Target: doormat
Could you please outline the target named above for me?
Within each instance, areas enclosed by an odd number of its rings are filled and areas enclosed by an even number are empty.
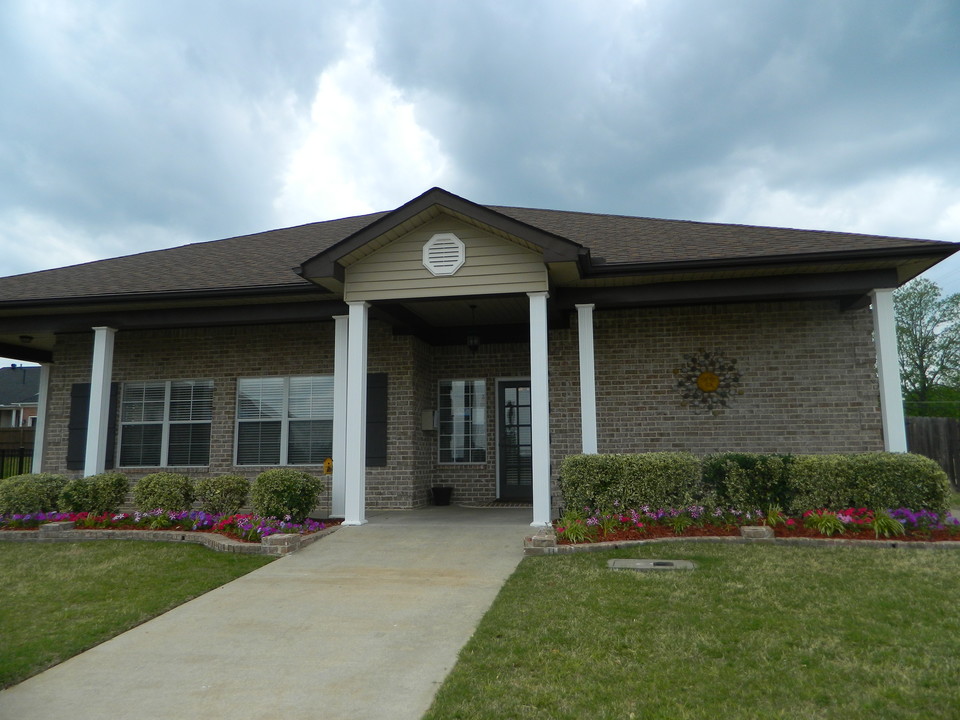
[[[532,509],[533,506],[531,502],[514,501],[504,500],[493,500],[489,501],[471,502],[458,503],[459,506],[472,509],[492,508],[511,509],[509,508],[522,509]]]

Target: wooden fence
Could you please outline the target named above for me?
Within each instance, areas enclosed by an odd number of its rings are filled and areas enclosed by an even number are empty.
[[[953,418],[921,417],[907,417],[906,423],[908,451],[932,458],[938,462],[945,471],[954,487],[960,487],[960,420]]]

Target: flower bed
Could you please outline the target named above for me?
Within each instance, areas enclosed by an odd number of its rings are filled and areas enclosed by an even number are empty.
[[[695,505],[683,508],[652,509],[648,506],[624,511],[617,509],[607,511],[585,508],[582,512],[568,511],[553,524],[558,544],[572,544],[652,539],[666,537],[689,537],[738,536],[742,526],[765,525],[772,527],[776,537],[838,537],[867,540],[895,538],[904,541],[960,541],[960,521],[948,513],[942,517],[929,511],[915,511],[905,508],[875,511],[864,508],[851,508],[835,511],[820,509],[807,511],[800,517],[789,517],[775,508],[765,513],[759,510],[744,511],[727,508],[707,508]]]
[[[215,515],[199,511],[164,511],[159,509],[149,512],[92,514],[84,512],[76,513],[57,513],[59,512],[8,515],[0,516],[0,530],[25,530],[36,529],[43,523],[69,521],[74,522],[77,529],[152,530],[169,530],[217,533],[243,542],[258,543],[264,538],[279,533],[305,535],[315,533],[328,527],[340,524],[340,520],[317,521],[308,519],[302,523],[293,523],[289,517],[282,519],[261,517],[254,515]]]

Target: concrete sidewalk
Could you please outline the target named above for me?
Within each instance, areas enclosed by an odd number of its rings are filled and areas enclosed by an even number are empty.
[[[371,513],[369,525],[340,529],[327,538],[177,608],[18,685],[0,692],[0,718],[46,718],[65,715],[74,720],[90,718],[261,718],[294,717],[419,719],[429,706],[436,691],[502,585],[522,557],[522,537],[530,532],[530,510],[442,508],[433,507],[420,510]]]

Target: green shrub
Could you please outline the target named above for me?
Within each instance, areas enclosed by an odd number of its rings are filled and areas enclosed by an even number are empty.
[[[13,476],[0,481],[0,514],[21,514],[57,511],[60,493],[67,482],[66,476],[48,473],[36,473]]]
[[[691,453],[659,453],[576,455],[565,457],[561,465],[559,483],[565,507],[576,510],[584,508],[637,508],[647,505],[653,508],[687,506],[702,495],[700,461]]]
[[[819,508],[835,510],[851,507],[878,509],[906,507],[915,510],[925,509],[940,513],[946,510],[949,493],[949,485],[946,475],[936,462],[920,455],[904,453],[864,453],[847,455],[797,455],[788,467],[787,480],[793,494],[789,509],[794,513]]]
[[[789,506],[793,494],[787,480],[788,467],[793,457],[788,455],[749,453],[719,453],[703,458],[703,483],[706,490],[714,494],[716,502],[745,510],[750,509]]]
[[[303,521],[316,505],[324,485],[324,481],[303,471],[287,468],[278,468],[265,471],[254,480],[251,490],[253,508],[258,515],[269,517],[284,518],[289,515],[296,523]]]
[[[120,506],[125,500],[129,485],[127,477],[122,474],[113,472],[109,472],[87,477],[70,480],[64,487],[59,496],[59,505],[61,510],[69,512],[92,512],[98,514],[117,512]]]
[[[138,511],[147,512],[159,509],[170,511],[180,511],[190,509],[194,496],[194,488],[191,479],[185,475],[168,472],[157,472],[143,477],[137,483],[133,491],[134,501]]]
[[[236,475],[223,475],[217,477],[203,478],[197,481],[195,486],[196,498],[199,502],[201,510],[213,514],[234,514],[242,507],[246,505],[250,490],[250,483],[246,478]]]

